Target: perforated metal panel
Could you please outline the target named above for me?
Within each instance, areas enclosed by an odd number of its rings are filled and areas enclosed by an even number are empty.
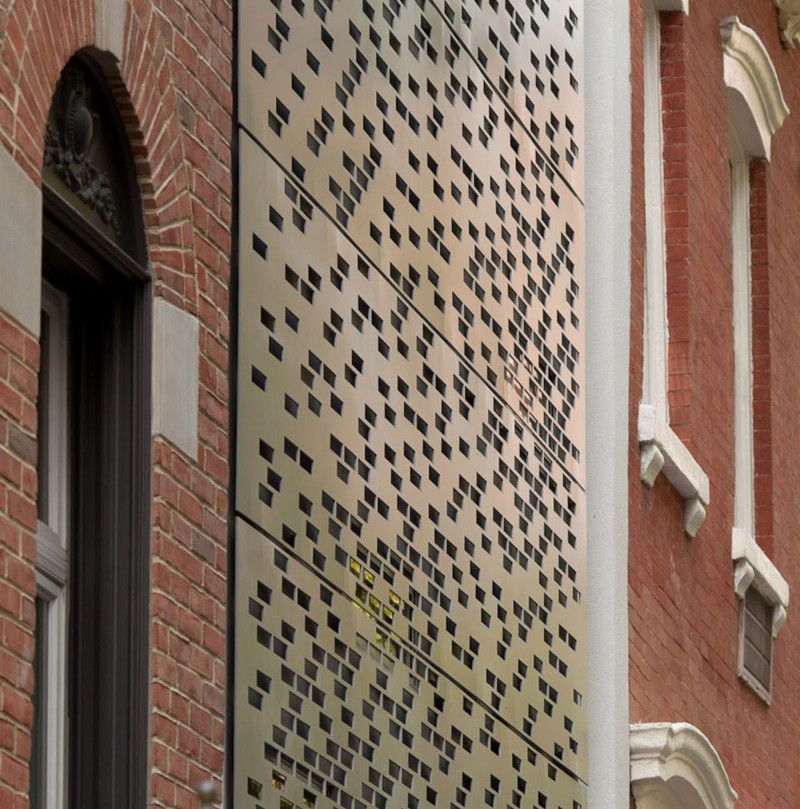
[[[586,806],[585,527],[583,480],[581,115],[581,33],[579,3],[457,3],[246,0],[240,4],[239,363],[236,511],[235,806],[240,807],[529,806],[571,809]]]

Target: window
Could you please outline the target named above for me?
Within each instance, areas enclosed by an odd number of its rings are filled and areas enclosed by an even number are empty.
[[[731,124],[729,138],[732,250],[733,284],[734,362],[735,488],[735,525],[754,536],[755,530],[753,444],[751,286],[750,259],[751,254],[750,235],[750,201],[749,160],[735,126]]]
[[[67,610],[69,567],[68,446],[69,409],[67,383],[68,375],[67,360],[68,306],[66,298],[45,284],[42,297],[41,330],[40,344],[41,360],[38,418],[38,468],[39,478],[37,548],[37,642],[35,662],[36,683],[34,721],[32,736],[31,807],[61,807],[65,804],[66,689]]]
[[[43,179],[43,277],[39,419],[37,577],[38,582],[31,809],[140,807],[146,804],[149,529],[149,334],[149,278],[143,267],[142,217],[131,156],[114,103],[100,71],[89,59],[78,56],[65,67],[57,87],[48,121]]]
[[[788,113],[772,62],[756,33],[732,17],[721,21],[724,78],[728,91],[734,341],[734,391],[735,495],[732,558],[735,564],[734,589],[740,600],[739,676],[767,702],[771,699],[772,642],[785,622],[789,596],[788,584],[757,541],[754,474],[753,359],[750,198],[750,162],[756,158],[769,160],[772,139]]]
[[[668,329],[666,305],[666,254],[664,212],[662,105],[660,54],[661,40],[659,10],[651,0],[645,4],[644,27],[644,117],[646,257],[645,287],[646,291],[644,372],[643,379],[643,399],[656,407],[661,417],[668,418],[667,385],[667,339]]]
[[[660,10],[686,10],[683,4],[661,0],[647,0],[644,13],[644,137],[646,249],[645,254],[645,312],[643,396],[639,412],[639,438],[641,449],[641,478],[649,486],[653,486],[661,471],[685,499],[684,530],[690,537],[695,536],[704,520],[709,499],[709,479],[670,426],[668,395],[668,372],[667,253],[664,205],[664,185],[661,71],[661,29]]]
[[[772,666],[772,604],[754,587],[748,587],[741,605],[740,634],[740,655],[739,668],[740,674],[763,698],[768,699],[771,692]]]

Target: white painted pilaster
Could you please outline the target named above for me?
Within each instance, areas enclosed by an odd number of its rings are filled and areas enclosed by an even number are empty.
[[[630,325],[631,88],[630,79],[630,12],[628,0],[585,0],[586,70],[586,286],[587,482],[589,601],[589,809],[618,809],[629,806],[628,633],[628,481]]]

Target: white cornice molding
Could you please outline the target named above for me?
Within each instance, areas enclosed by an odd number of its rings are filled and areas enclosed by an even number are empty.
[[[738,17],[727,17],[720,21],[724,69],[724,80],[729,90],[731,118],[735,125],[749,157],[770,157],[771,139],[783,123],[789,111],[784,99],[774,66],[761,40],[753,30],[741,24]]]
[[[752,584],[768,602],[773,605],[772,635],[776,637],[785,622],[789,603],[790,594],[789,585],[773,563],[748,532],[739,528],[734,528],[732,532],[732,558],[735,564],[734,575],[734,588],[738,598],[744,598],[746,591]]]
[[[800,46],[800,0],[774,0],[775,5],[779,12],[779,27],[783,43],[787,47],[796,47]]]
[[[711,806],[717,809],[732,809],[738,797],[733,789],[718,753],[704,734],[694,726],[686,723],[653,723],[632,725],[630,732],[631,784],[638,809],[704,809]]]

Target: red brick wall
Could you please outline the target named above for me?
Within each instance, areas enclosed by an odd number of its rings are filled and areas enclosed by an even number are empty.
[[[154,441],[152,561],[151,806],[196,806],[192,787],[204,777],[222,778],[224,738],[228,447],[228,373],[231,192],[231,107],[232,3],[228,0],[180,0],[170,3],[131,0],[127,9],[124,50],[117,73],[109,76],[134,148],[144,204],[150,265],[155,281],[155,294],[197,316],[200,324],[199,455],[195,463],[162,439]],[[0,314],[0,806],[18,809],[26,808],[33,682],[36,496],[35,450],[38,342],[21,327]],[[84,0],[45,3],[40,0],[22,0],[0,7],[0,143],[38,185],[40,180],[45,124],[51,96],[62,67],[73,53],[94,43],[95,2]],[[0,217],[4,204],[0,187]]]
[[[750,216],[751,249],[752,313],[753,391],[755,499],[756,532],[759,544],[771,557],[773,553],[773,519],[772,496],[773,490],[772,467],[772,386],[770,316],[770,282],[769,195],[767,191],[767,162],[763,160],[752,160],[750,168],[751,199]]]
[[[691,331],[689,323],[689,278],[691,269],[689,259],[689,201],[687,172],[689,153],[686,100],[685,15],[674,12],[662,15],[661,26],[661,51],[664,206],[669,343],[668,390],[671,427],[688,444],[691,438],[688,428],[691,411]]]
[[[37,378],[39,359],[38,342],[11,321],[0,315],[0,805],[13,807],[28,805],[21,797],[27,792],[32,707],[30,696],[33,685],[32,659],[34,648],[32,631],[35,621],[35,577],[34,573],[36,513],[35,501],[36,479],[36,447],[35,443]]]
[[[632,722],[690,721],[707,735],[720,754],[743,809],[787,809],[800,805],[799,741],[796,731],[800,706],[795,683],[800,654],[800,618],[794,603],[775,647],[772,706],[768,707],[737,678],[738,608],[730,553],[734,497],[732,278],[726,86],[724,82],[718,20],[733,13],[760,35],[775,65],[791,114],[773,140],[771,161],[751,164],[757,538],[789,583],[795,599],[800,580],[798,485],[800,468],[795,448],[800,440],[800,377],[797,362],[800,346],[800,286],[796,260],[800,250],[798,166],[800,158],[800,52],[781,48],[774,4],[766,2],[691,2],[689,15],[662,14],[662,48],[670,338],[670,397],[673,425],[710,478],[711,500],[706,520],[694,541],[682,535],[682,501],[663,476],[650,491],[640,481],[635,419],[641,392],[644,219],[642,135],[642,2],[632,3],[633,151],[632,247],[633,295],[631,380],[630,525],[629,587],[630,607],[630,710]]]

